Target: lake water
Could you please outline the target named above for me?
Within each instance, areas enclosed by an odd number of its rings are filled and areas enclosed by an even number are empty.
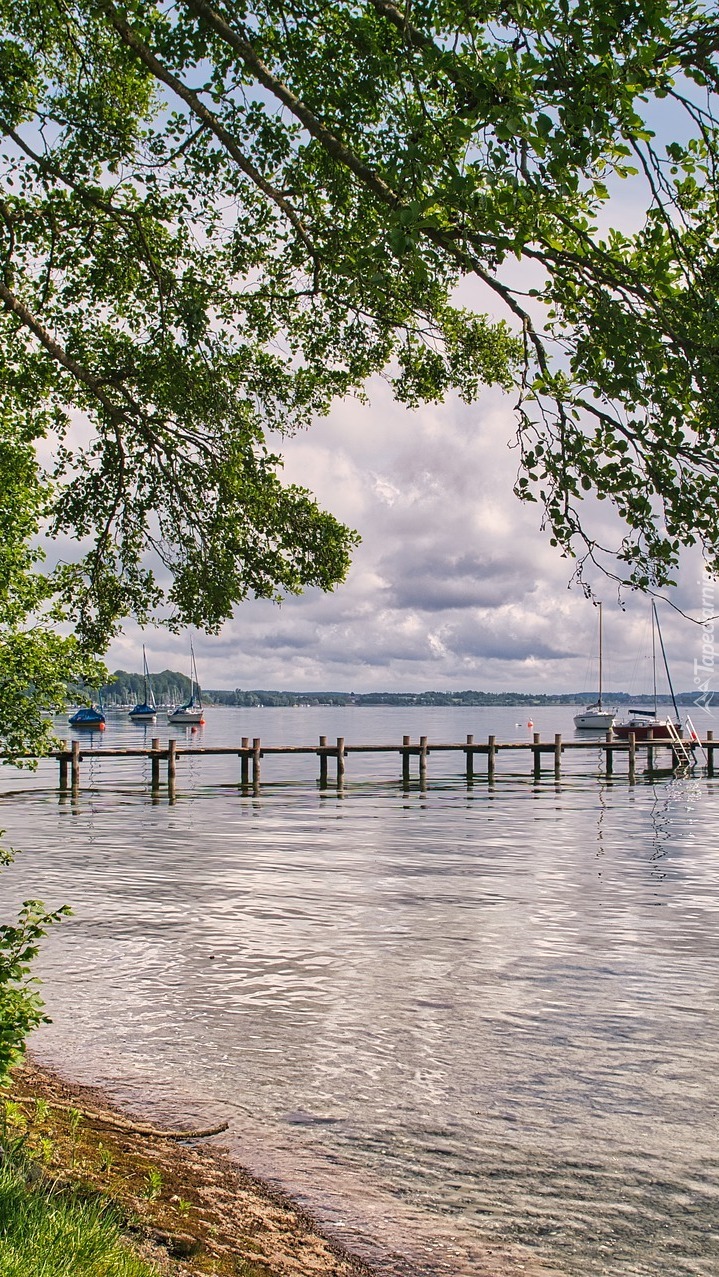
[[[550,774],[533,784],[528,754],[500,756],[496,785],[462,783],[463,756],[431,754],[427,792],[399,786],[399,757],[349,755],[345,791],[317,791],[317,758],[265,758],[260,796],[238,792],[238,759],[180,759],[177,803],[151,802],[143,760],[84,763],[80,798],[59,800],[55,763],[31,775],[3,769],[0,822],[22,854],[0,880],[3,913],[27,895],[74,906],[74,917],[48,936],[39,965],[52,1022],[32,1039],[37,1057],[153,1116],[230,1119],[232,1150],[250,1168],[285,1185],[345,1241],[392,1273],[467,1274],[553,1271],[569,1277],[709,1277],[719,1272],[718,1116],[719,996],[719,781],[698,777],[626,781],[624,761],[608,784],[594,752],[565,756],[561,785]],[[438,741],[530,738],[526,709],[383,708],[209,710],[204,731],[173,733],[192,744],[224,744],[259,735],[265,744],[315,744],[320,733],[352,743],[399,743],[404,732]],[[168,736],[166,724],[142,730],[116,714],[102,738],[105,747]],[[570,708],[532,710],[535,730],[573,737]]]

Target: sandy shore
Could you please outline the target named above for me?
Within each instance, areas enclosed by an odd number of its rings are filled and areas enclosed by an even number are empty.
[[[183,1143],[142,1132],[142,1125],[115,1110],[100,1090],[71,1084],[29,1060],[14,1073],[9,1123],[16,1134],[27,1132],[29,1148],[49,1179],[72,1182],[108,1195],[120,1209],[131,1237],[162,1271],[181,1277],[212,1273],[238,1277],[378,1277],[376,1271],[347,1254],[337,1243],[324,1236],[310,1216],[284,1196],[242,1170],[223,1153],[221,1136]]]
[[[145,1123],[118,1108],[99,1088],[72,1083],[30,1059],[14,1072],[10,1113],[11,1131],[27,1136],[27,1145],[48,1180],[79,1185],[83,1190],[108,1196],[121,1212],[130,1240],[169,1277],[318,1277],[381,1277],[399,1270],[388,1257],[388,1268],[366,1264],[325,1233],[314,1218],[284,1193],[249,1173],[228,1156],[221,1134],[206,1138],[169,1139],[165,1130],[149,1133]],[[496,1245],[488,1247],[485,1261],[458,1268],[472,1277],[563,1277],[525,1252]],[[409,1275],[417,1270],[396,1256],[402,1272]],[[453,1265],[445,1262],[438,1267],[452,1277]]]

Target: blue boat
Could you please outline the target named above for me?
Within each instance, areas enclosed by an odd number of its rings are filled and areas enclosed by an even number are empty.
[[[151,685],[144,644],[143,646],[143,667],[144,689],[144,701],[135,705],[133,709],[129,711],[129,717],[132,721],[140,723],[154,723],[156,719],[157,709]]]
[[[99,707],[94,706],[83,707],[76,711],[69,719],[69,724],[73,727],[94,730],[104,730],[106,725],[106,720],[104,711],[101,703]]]

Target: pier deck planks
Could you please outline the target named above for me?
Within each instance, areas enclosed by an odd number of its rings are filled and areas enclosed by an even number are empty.
[[[345,782],[346,759],[349,755],[384,754],[399,756],[402,762],[402,784],[410,780],[409,759],[417,757],[420,786],[427,782],[427,759],[434,754],[461,754],[465,756],[466,784],[473,785],[475,778],[492,783],[496,777],[495,760],[498,753],[526,753],[530,764],[527,774],[537,780],[542,776],[542,757],[548,755],[545,776],[552,768],[555,780],[561,777],[561,756],[566,751],[588,751],[604,755],[604,776],[615,776],[614,765],[617,756],[627,755],[626,775],[630,782],[635,780],[637,759],[643,754],[649,772],[659,771],[655,763],[656,751],[671,751],[673,772],[682,764],[668,739],[656,738],[618,740],[609,732],[606,737],[587,740],[564,740],[557,734],[550,740],[542,740],[536,732],[531,741],[498,741],[491,735],[485,743],[468,736],[465,742],[432,742],[421,736],[415,744],[408,735],[401,742],[378,744],[350,744],[340,737],[331,745],[323,735],[317,744],[263,746],[259,738],[243,738],[241,744],[217,746],[184,746],[172,737],[164,747],[156,737],[150,747],[86,748],[76,739],[46,756],[58,761],[60,790],[67,789],[69,772],[73,791],[80,787],[80,763],[87,759],[150,759],[152,764],[152,791],[160,789],[160,761],[166,763],[168,791],[175,790],[177,760],[191,756],[240,758],[242,762],[241,787],[257,790],[260,785],[260,759],[271,756],[318,756],[320,761],[320,785],[328,784],[327,764],[331,758],[336,761],[338,787]],[[714,774],[714,752],[719,744],[708,731],[704,740],[684,741],[700,753],[691,770],[700,767],[711,778]],[[475,770],[475,755],[487,760],[480,773]]]

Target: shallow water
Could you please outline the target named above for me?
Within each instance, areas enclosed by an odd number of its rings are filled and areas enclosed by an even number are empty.
[[[39,963],[52,1022],[33,1039],[38,1056],[147,1110],[230,1116],[237,1153],[256,1170],[287,1185],[362,1253],[383,1257],[388,1269],[478,1274],[487,1250],[527,1256],[572,1277],[714,1275],[719,1269],[717,1096],[719,905],[718,781],[700,778],[605,782],[595,752],[565,756],[563,781],[531,782],[527,755],[502,756],[496,785],[462,783],[462,756],[430,755],[428,791],[401,792],[397,757],[349,755],[346,791],[317,792],[315,758],[265,758],[260,796],[237,792],[238,759],[180,759],[177,804],[151,803],[140,760],[84,764],[83,779],[95,788],[61,804],[50,764],[32,778],[5,771],[2,823],[23,854],[2,879],[3,901],[30,896],[74,904],[75,916],[49,936]],[[355,743],[400,741],[404,732],[439,740],[530,738],[518,709],[413,708],[209,711],[205,732],[181,736],[191,743],[218,744],[260,735],[264,743],[315,743],[320,732]],[[138,742],[168,729],[135,727],[111,717],[103,745]],[[572,735],[570,709],[534,710],[536,731]]]

